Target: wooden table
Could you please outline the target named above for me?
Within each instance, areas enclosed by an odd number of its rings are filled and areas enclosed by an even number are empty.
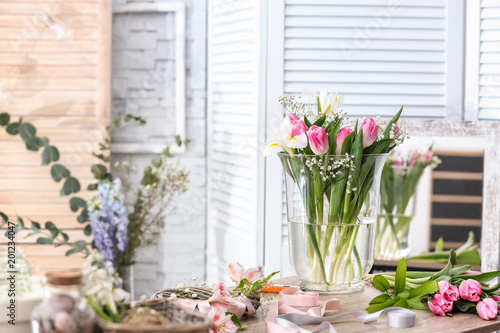
[[[414,328],[391,328],[387,327],[387,318],[384,314],[377,322],[366,324],[362,324],[356,317],[345,317],[331,323],[339,333],[346,332],[405,332],[412,333],[416,332],[429,333],[441,333],[470,332],[485,333],[500,330],[500,318],[489,321],[482,320],[479,316],[474,314],[454,313],[452,317],[443,317],[435,315],[431,311],[418,310],[414,310],[416,314],[416,320]],[[366,283],[365,290],[361,292],[341,295],[330,295],[320,294],[320,300],[322,301],[334,298],[340,299],[341,303],[341,308],[340,313],[362,310],[367,307],[370,300],[381,293],[369,283]],[[256,315],[246,320],[242,321],[242,325],[249,328],[243,332],[252,333],[262,333],[266,332],[265,325],[265,318],[261,309],[259,309]],[[275,283],[296,285],[300,282],[297,277],[276,280]],[[309,330],[313,330],[317,325],[304,325],[303,327]],[[263,307],[264,311],[268,309],[269,305],[263,299]],[[265,294],[264,298],[277,297],[273,294]]]

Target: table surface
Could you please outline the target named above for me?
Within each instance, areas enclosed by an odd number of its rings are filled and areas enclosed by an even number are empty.
[[[423,310],[414,310],[416,314],[416,320],[414,328],[391,328],[387,327],[387,323],[386,316],[381,316],[377,322],[367,324],[363,324],[355,317],[345,317],[331,323],[339,333],[346,332],[402,332],[415,333],[413,332],[432,333],[437,332],[442,333],[469,332],[484,333],[500,330],[500,320],[498,317],[494,320],[488,321],[482,320],[477,314],[453,313],[453,317],[443,317],[435,315],[432,312]],[[358,311],[367,307],[370,300],[381,293],[369,283],[366,283],[365,288],[362,292],[347,294],[336,295],[320,294],[320,300],[324,301],[329,299],[336,298],[340,300],[341,306],[339,314],[354,311]],[[265,317],[263,313],[267,314],[266,310],[269,308],[269,305],[276,296],[275,294],[264,294],[263,306],[263,310],[259,309],[256,315],[246,320],[242,321],[242,325],[249,328],[243,332],[250,333],[261,333],[266,332],[265,325]],[[273,282],[283,284],[298,285],[299,281],[297,277],[274,280]],[[312,330],[318,325],[303,325],[305,329]]]

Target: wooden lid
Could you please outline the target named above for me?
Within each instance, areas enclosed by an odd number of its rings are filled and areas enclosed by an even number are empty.
[[[53,285],[69,286],[70,285],[79,285],[83,283],[83,274],[81,269],[67,269],[65,270],[60,270],[48,271],[44,274],[43,281],[44,284]]]

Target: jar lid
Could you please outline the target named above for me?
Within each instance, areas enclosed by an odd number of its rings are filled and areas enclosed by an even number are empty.
[[[66,286],[75,285],[79,285],[83,283],[83,274],[81,269],[68,269],[64,270],[60,270],[48,271],[44,274],[43,279],[43,283],[49,285],[57,285]]]

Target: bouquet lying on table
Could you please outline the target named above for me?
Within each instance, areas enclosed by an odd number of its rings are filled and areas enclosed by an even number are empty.
[[[376,288],[384,293],[374,298],[366,310],[372,313],[390,307],[399,307],[429,310],[440,316],[451,316],[453,310],[461,312],[476,313],[484,320],[496,319],[500,300],[500,283],[488,283],[500,275],[500,271],[480,273],[469,272],[471,265],[456,267],[457,259],[455,251],[451,250],[447,265],[440,272],[406,272],[406,263],[404,257],[399,263],[395,273],[386,273],[375,275],[367,275],[366,279],[371,280]]]
[[[225,271],[228,276],[237,286],[228,288],[219,280],[212,289],[205,282],[200,286],[185,286],[182,284],[178,285],[176,289],[168,289],[160,291],[154,294],[150,299],[158,299],[167,298],[171,300],[177,300],[182,304],[197,310],[209,317],[215,323],[209,333],[224,332],[235,332],[242,329],[240,319],[245,318],[254,314],[260,305],[260,295],[267,282],[278,272],[273,272],[265,278],[258,268],[252,268],[245,270],[241,264],[237,263],[233,263],[226,266]]]

